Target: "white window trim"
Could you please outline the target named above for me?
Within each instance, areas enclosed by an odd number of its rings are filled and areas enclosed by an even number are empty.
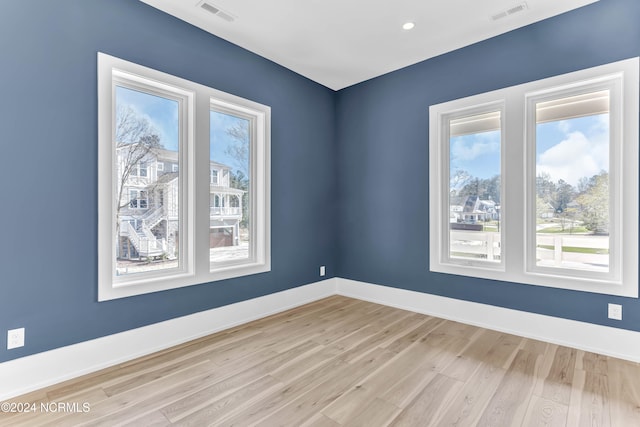
[[[229,94],[171,75],[98,52],[98,177],[98,300],[102,301],[193,285],[270,271],[270,107]],[[148,92],[149,87],[164,95],[181,98],[181,141],[178,165],[173,165],[172,171],[180,170],[181,223],[180,252],[181,264],[178,268],[118,277],[115,273],[116,257],[116,220],[113,209],[117,177],[112,168],[116,157],[113,141],[113,121],[115,117],[115,84],[120,79],[126,81],[127,86],[138,84]],[[209,247],[210,190],[209,137],[209,111],[214,101],[234,110],[240,110],[253,117],[257,124],[252,145],[252,206],[255,212],[252,216],[252,223],[255,234],[255,256],[247,262],[222,266],[210,272]]]
[[[430,271],[511,282],[638,298],[638,168],[639,58],[633,58],[609,64],[430,106],[430,147],[429,151],[430,183]],[[527,145],[527,136],[531,137],[531,129],[527,130],[527,106],[538,97],[560,88],[570,91],[572,87],[580,89],[587,83],[598,87],[599,82],[620,75],[622,99],[611,98],[612,108],[623,107],[623,115],[616,124],[614,117],[610,126],[612,130],[610,161],[611,222],[623,229],[612,230],[612,270],[618,270],[606,276],[596,274],[570,275],[566,270],[535,267],[535,256],[529,248],[532,241],[535,247],[535,235],[530,232],[533,219],[532,201],[535,195],[530,177],[535,175],[535,153],[531,156],[531,144]],[[502,258],[499,266],[480,262],[451,261],[448,257],[448,175],[449,171],[448,130],[443,124],[453,115],[472,112],[475,107],[501,103],[505,105],[502,135],[502,190],[501,210],[504,215],[501,220],[502,242]],[[614,139],[622,133],[624,144],[616,143]],[[623,209],[614,209],[618,200]],[[531,194],[529,200],[525,200],[527,194]]]

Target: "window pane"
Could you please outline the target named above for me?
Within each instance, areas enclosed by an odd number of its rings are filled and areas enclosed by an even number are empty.
[[[250,199],[249,195],[250,179],[250,121],[245,118],[213,110],[210,113],[210,167],[211,173],[210,196],[210,269],[213,270],[217,264],[238,261],[245,261],[250,258]]]
[[[115,170],[117,178],[116,199],[116,272],[118,276],[175,268],[179,265],[178,243],[179,239],[179,176],[177,172],[166,172],[161,168],[148,168],[149,164],[168,162],[178,163],[179,137],[178,101],[120,86],[116,86],[116,113],[114,134],[117,159]]]
[[[449,189],[449,258],[500,262],[501,248],[500,222],[501,218],[500,202],[501,192],[501,111],[496,111],[450,120],[449,141],[450,164]]]
[[[609,271],[609,114],[609,90],[578,95],[536,103],[536,265],[540,266],[605,272]]]

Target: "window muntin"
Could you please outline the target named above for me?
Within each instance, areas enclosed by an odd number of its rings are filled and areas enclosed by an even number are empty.
[[[99,142],[98,153],[98,213],[98,297],[101,301],[270,271],[270,111],[269,107],[142,66],[98,53]],[[249,144],[250,162],[247,176],[251,176],[251,184],[246,196],[249,209],[247,219],[250,228],[248,256],[228,262],[211,264],[210,231],[234,237],[226,223],[214,228],[211,223],[214,200],[200,202],[211,197],[210,123],[211,110],[222,111],[247,119],[251,124]],[[117,104],[129,100],[130,107],[148,119],[157,131],[157,137],[144,139],[146,144],[156,143],[134,162],[126,162],[119,152],[132,147],[116,148],[116,139]],[[216,164],[219,186],[227,186],[219,191],[218,204],[222,214],[242,217],[243,191],[233,187],[234,168]],[[177,223],[175,259],[163,256],[143,260],[141,254],[148,248],[141,244],[135,248],[130,239],[169,239],[173,223]],[[145,111],[147,104],[167,100],[178,104],[177,114],[163,115],[159,110]],[[127,164],[133,165],[128,176],[118,178],[118,170]],[[122,258],[135,261],[139,268],[136,272],[130,266],[123,268]],[[178,134],[177,144],[169,144],[172,134]],[[127,228],[128,234],[119,235],[118,227]],[[177,128],[166,125],[177,117]],[[122,215],[117,214],[117,205],[123,207]]]
[[[490,106],[489,111],[477,112],[458,117],[457,114],[448,120],[449,124],[449,221],[448,252],[449,262],[500,263],[501,257],[500,205],[501,195],[501,142],[502,138],[501,109],[495,110]]]
[[[430,269],[437,272],[632,297],[638,297],[638,147],[639,59],[636,58],[430,106]],[[455,259],[449,256],[449,168],[450,120],[484,110],[489,104],[504,104],[501,118],[503,130],[502,136],[501,265],[493,267],[490,263]],[[608,205],[591,214],[596,222],[588,232],[598,239],[586,249],[571,241],[577,220],[574,216],[570,235],[557,246],[553,243],[554,261],[539,256],[540,251],[552,249],[543,233],[537,233],[538,222],[555,216],[557,221],[565,221],[565,228],[579,209],[578,203]],[[599,158],[590,166],[585,162],[575,169],[580,176],[570,178],[578,183],[573,194],[567,186],[568,178],[549,167],[551,155],[573,145],[560,143],[566,139],[580,148],[571,155],[564,154],[564,161],[583,159],[589,151]],[[557,187],[561,178],[564,192],[570,194],[558,213],[551,203],[540,202],[550,181]],[[569,258],[589,251],[592,261],[575,264]],[[558,133],[562,129],[573,131],[573,138],[553,139],[551,131]],[[587,196],[578,199],[579,194],[588,195],[600,192],[600,202],[586,201]],[[581,212],[580,222],[586,222],[587,212]],[[546,175],[552,172],[555,180]]]

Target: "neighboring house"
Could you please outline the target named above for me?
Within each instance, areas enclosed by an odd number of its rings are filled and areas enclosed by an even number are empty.
[[[480,221],[499,220],[500,208],[494,200],[482,200],[477,196],[468,196],[456,204],[451,204],[450,209],[450,222],[475,223]]]
[[[122,147],[118,152],[118,187],[121,191],[117,233],[119,238],[118,258],[136,260],[154,258],[176,259],[179,239],[179,165],[177,152],[158,148],[151,149],[142,160],[133,165],[129,175],[122,184],[122,171],[126,168],[127,147]],[[231,168],[223,164],[210,161],[210,247],[231,246],[239,245],[240,223],[242,219],[242,197],[245,191],[231,187]]]
[[[539,217],[545,219],[549,219],[554,218],[556,211],[554,207],[549,203],[545,202],[537,208]]]

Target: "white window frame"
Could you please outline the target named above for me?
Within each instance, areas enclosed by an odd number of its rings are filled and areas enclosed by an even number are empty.
[[[638,298],[638,193],[639,61],[638,57],[588,69],[430,106],[429,178],[430,204],[430,252],[429,267],[431,271],[464,276]],[[610,232],[610,274],[594,274],[574,270],[536,266],[535,252],[535,205],[535,114],[531,110],[537,101],[549,96],[586,92],[604,87],[611,88],[610,131],[610,221],[613,226]],[[502,127],[502,189],[501,210],[502,256],[500,264],[453,260],[448,257],[449,199],[449,119],[499,102],[505,105]]]
[[[98,283],[98,300],[103,301],[199,284],[270,271],[270,107],[102,53],[98,53]],[[113,141],[113,125],[115,118],[115,85],[133,87],[162,96],[180,100],[180,149],[178,163],[171,168],[174,172],[180,170],[180,265],[176,268],[120,276],[116,276],[116,219],[114,214],[115,192],[118,180],[113,167],[117,158]],[[252,164],[252,200],[255,204],[251,220],[255,225],[257,235],[254,243],[256,256],[246,262],[210,271],[209,246],[209,232],[210,214],[209,113],[212,100],[247,111],[255,116],[255,137],[251,140],[256,165]]]
[[[444,144],[440,144],[434,148],[437,152],[436,156],[446,159],[446,162],[437,162],[438,175],[443,177],[439,182],[439,193],[448,195],[450,190],[449,185],[450,167],[449,163],[450,153],[450,129],[449,122],[456,119],[488,113],[499,112],[501,117],[500,159],[501,169],[499,173],[503,173],[505,166],[505,131],[504,127],[505,107],[503,100],[486,98],[476,105],[452,105],[452,109],[440,115],[438,121],[439,139],[448,142]],[[450,208],[449,199],[447,195],[446,203],[439,204],[440,218],[446,219],[446,226],[438,228],[439,236],[438,254],[440,262],[446,265],[458,265],[483,269],[504,271],[505,259],[505,253],[501,252],[501,258],[499,262],[476,259],[450,257],[450,231],[449,226]],[[503,246],[505,232],[505,228],[501,227],[501,246]],[[501,185],[501,200],[505,199],[504,185]]]

